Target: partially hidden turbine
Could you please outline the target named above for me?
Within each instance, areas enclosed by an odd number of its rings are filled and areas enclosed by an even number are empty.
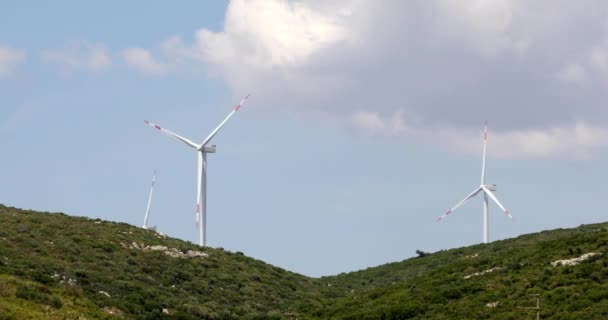
[[[209,145],[209,143],[228,121],[242,106],[248,98],[248,94],[228,115],[207,137],[202,143],[197,144],[188,139],[181,136],[148,121],[144,121],[145,123],[170,136],[192,148],[196,149],[198,158],[198,163],[197,167],[198,171],[197,178],[197,193],[196,216],[196,222],[199,229],[199,243],[202,247],[206,245],[206,203],[207,205],[206,192],[207,161],[206,159],[207,153],[216,153],[216,145]]]
[[[151,184],[147,206],[145,214],[144,222],[142,228],[144,229],[148,229],[148,225],[149,213],[150,211],[152,198],[155,185],[156,175],[156,171],[155,169]],[[153,226],[152,229],[155,229]]]
[[[470,199],[474,197],[481,192],[484,194],[483,213],[483,243],[488,243],[489,232],[488,229],[488,197],[492,199],[504,212],[510,219],[514,219],[509,212],[499,201],[492,191],[496,191],[496,185],[486,185],[485,182],[486,150],[487,138],[487,121],[484,127],[483,144],[482,166],[481,181],[481,185],[465,198],[437,219],[439,221],[451,214],[455,210],[463,205]]]

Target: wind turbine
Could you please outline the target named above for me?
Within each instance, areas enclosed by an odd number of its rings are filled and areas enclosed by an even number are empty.
[[[152,180],[151,187],[150,189],[148,202],[145,214],[144,222],[142,227],[143,229],[147,229],[148,227],[147,225],[148,221],[151,204],[153,192],[154,191],[156,176],[156,171],[155,169],[154,174]],[[152,229],[155,229],[155,227],[152,227]]]
[[[486,151],[487,137],[487,121],[484,127],[483,144],[482,166],[481,179],[481,185],[477,188],[465,198],[437,219],[439,221],[451,214],[455,210],[463,205],[470,199],[474,197],[481,192],[484,194],[483,211],[483,243],[488,243],[489,232],[488,229],[488,198],[491,198],[504,212],[510,219],[514,219],[509,212],[499,201],[493,193],[496,189],[496,184],[490,185],[485,184]]]
[[[198,168],[197,181],[197,194],[196,217],[196,222],[199,229],[199,243],[202,247],[206,245],[206,207],[207,201],[206,197],[207,153],[216,153],[216,145],[209,145],[209,143],[233,115],[239,110],[249,97],[248,94],[244,99],[240,101],[228,115],[205,139],[202,143],[197,144],[188,139],[161,127],[146,120],[144,122],[158,130],[193,148],[197,151],[198,161],[197,170]]]

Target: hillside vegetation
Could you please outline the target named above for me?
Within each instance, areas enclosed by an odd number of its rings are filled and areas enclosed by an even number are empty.
[[[320,306],[320,290],[316,281],[245,256],[241,253],[231,253],[221,249],[205,248],[204,256],[200,256],[200,248],[193,244],[159,235],[155,232],[124,224],[63,215],[33,212],[0,206],[0,319],[70,319],[69,315],[82,314],[87,318],[186,319],[228,319],[264,317],[283,315]]]
[[[205,248],[203,253],[198,246],[126,224],[69,216],[59,213],[41,213],[0,206],[0,320],[15,319],[533,319],[535,311],[517,308],[535,306],[535,293],[541,297],[541,319],[608,319],[608,258],[605,253],[608,240],[608,224],[585,225],[577,228],[548,231],[493,243],[443,251],[359,271],[329,277],[311,278],[281,269],[243,255],[216,248]],[[579,261],[551,262],[579,257]]]
[[[537,299],[531,295],[538,294],[541,299],[541,319],[608,319],[608,258],[606,254],[608,239],[607,224],[600,224],[584,225],[574,229],[561,229],[526,235],[512,239],[445,251],[361,271],[326,278],[336,286],[352,292],[350,296],[332,301],[326,307],[316,311],[314,315],[320,318],[356,319],[534,319],[536,311],[520,309],[519,307],[534,307]],[[557,260],[569,260],[579,257],[581,261],[573,260],[557,264]]]

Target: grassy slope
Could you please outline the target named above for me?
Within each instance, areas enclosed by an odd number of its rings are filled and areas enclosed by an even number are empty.
[[[0,319],[68,319],[80,315],[90,319],[163,319],[302,318],[368,319],[520,319],[533,316],[531,311],[519,310],[517,306],[532,306],[535,300],[527,295],[537,293],[542,296],[542,319],[608,319],[608,256],[604,254],[574,266],[551,267],[550,262],[560,259],[576,257],[588,252],[605,252],[608,239],[607,224],[588,225],[573,229],[547,231],[489,244],[450,250],[351,273],[314,279],[286,271],[236,253],[210,248],[204,250],[210,256],[203,258],[172,258],[161,252],[148,252],[131,248],[133,242],[148,245],[162,245],[181,250],[198,250],[198,246],[175,239],[160,237],[155,233],[124,224],[66,216],[61,214],[43,214],[0,206]],[[469,274],[500,267],[494,272],[465,279]],[[498,305],[492,309],[485,304],[498,301]],[[165,308],[170,314],[162,314]]]
[[[153,319],[163,317],[162,309],[168,309],[172,317],[181,319],[253,317],[288,313],[320,305],[317,282],[298,274],[292,273],[240,254],[210,248],[204,249],[209,257],[185,258],[176,258],[168,256],[161,252],[151,252],[130,248],[133,242],[148,245],[162,245],[185,252],[189,250],[199,250],[198,246],[175,239],[160,237],[156,233],[120,223],[114,223],[55,214],[43,214],[0,206],[0,275],[11,275],[2,279],[6,284],[9,279],[15,280],[4,291],[0,300],[0,310],[7,309],[16,310],[20,307],[16,304],[15,291],[21,282],[34,281],[50,293],[45,295],[64,301],[61,308],[50,307],[58,312],[76,310],[68,302],[73,297],[84,304],[93,304],[102,309],[114,310],[128,318]],[[49,309],[50,302],[42,298],[30,300],[39,303],[43,308],[20,308],[35,317],[47,319],[42,309]],[[100,312],[91,312],[88,317],[97,318]],[[65,282],[72,278],[72,285]],[[99,291],[108,292],[109,297]]]
[[[532,318],[535,312],[517,309],[522,306],[533,307],[536,301],[530,294],[540,294],[542,305],[541,318],[546,319],[608,319],[608,258],[606,254],[608,240],[607,223],[602,224],[585,225],[575,229],[561,229],[526,235],[513,239],[445,251],[348,274],[325,278],[336,286],[352,291],[349,296],[331,301],[329,305],[315,312],[316,316],[324,318],[351,319],[515,319]],[[577,257],[589,252],[603,253],[575,266],[551,266],[552,261]],[[499,268],[492,272],[466,279],[463,277],[494,268]],[[493,308],[485,305],[498,301],[498,306]]]
[[[107,315],[111,310],[102,310],[89,300],[82,296],[82,294],[60,288],[48,289],[36,282],[24,280],[14,276],[0,275],[0,319],[21,319],[25,320],[32,319],[78,319],[79,315],[87,318],[106,319],[112,319]]]

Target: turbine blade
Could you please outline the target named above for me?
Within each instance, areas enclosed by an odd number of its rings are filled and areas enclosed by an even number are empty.
[[[234,107],[234,108],[222,122],[217,126],[201,144],[201,148],[205,146],[206,146],[206,144],[210,142],[210,141],[220,130],[235,113],[241,108],[248,98],[249,98],[250,94],[249,94],[242,100],[241,100],[239,104]]]
[[[499,201],[496,197],[490,190],[485,187],[482,187],[482,188],[487,195],[497,204],[510,219],[513,219],[513,217],[509,212]]]
[[[481,187],[477,189],[476,189],[465,198],[441,216],[437,218],[437,221],[439,221],[443,219],[449,215],[455,210],[465,204],[467,201],[475,196],[482,190]]]
[[[177,140],[182,142],[189,146],[194,148],[198,148],[199,146],[190,140],[170,131],[159,126],[146,120],[144,120],[145,123],[150,126],[176,139]]]
[[[487,135],[487,122],[486,120],[484,127],[483,143],[482,162],[481,182],[481,186],[485,184],[485,179],[486,159],[486,155]]]

